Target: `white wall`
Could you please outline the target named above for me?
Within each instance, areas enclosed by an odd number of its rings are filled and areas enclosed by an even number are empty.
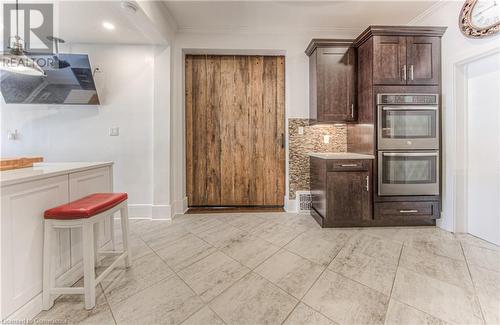
[[[177,213],[181,213],[185,207],[185,168],[184,135],[184,106],[183,53],[239,54],[254,54],[285,55],[285,111],[286,117],[308,118],[309,114],[309,98],[308,57],[303,53],[312,38],[353,38],[358,35],[361,30],[350,30],[344,29],[339,31],[330,31],[278,34],[265,34],[252,32],[224,33],[181,33],[177,34],[174,45],[173,58],[174,71],[173,80],[173,95],[171,123],[172,133],[172,194]],[[287,178],[287,194],[288,192],[288,176]]]
[[[500,91],[500,52],[469,63],[466,67],[467,85],[467,107],[466,111],[467,121],[467,127],[465,132],[467,136],[466,148],[467,156],[466,206],[467,232],[475,236],[500,245]]]
[[[425,15],[412,22],[413,25],[447,26],[448,28],[442,40],[442,65],[443,119],[444,154],[443,215],[438,224],[443,228],[450,231],[464,231],[456,217],[461,209],[455,209],[455,204],[460,203],[462,194],[457,192],[464,174],[464,164],[463,157],[459,154],[463,151],[464,143],[456,139],[462,139],[463,128],[456,128],[457,117],[464,104],[460,91],[455,91],[457,79],[462,77],[459,71],[460,66],[463,62],[491,51],[500,47],[500,35],[482,39],[469,39],[462,34],[458,26],[458,19],[463,1],[442,1]]]
[[[151,216],[153,205],[168,206],[170,202],[168,189],[169,149],[168,127],[169,123],[168,111],[170,98],[169,85],[170,54],[169,49],[157,49],[152,46],[130,45],[107,45],[73,44],[62,51],[70,53],[88,53],[93,67],[99,67],[102,72],[95,77],[102,105],[98,106],[24,105],[6,105],[2,98],[1,112],[1,157],[42,155],[47,162],[71,161],[114,161],[114,190],[129,192],[132,216]],[[7,130],[19,130],[20,140],[7,140]],[[153,161],[167,172],[154,177]],[[119,137],[109,137],[109,127],[120,127]],[[165,216],[170,213],[164,209],[156,215]],[[154,73],[155,63],[158,71],[163,73]],[[165,87],[165,91],[160,91],[160,87]],[[156,187],[153,180],[157,180]]]

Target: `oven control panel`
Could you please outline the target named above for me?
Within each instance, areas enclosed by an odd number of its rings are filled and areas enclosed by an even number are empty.
[[[410,104],[411,105],[438,105],[438,94],[378,94],[377,99],[377,104],[402,105],[400,104],[406,105]]]

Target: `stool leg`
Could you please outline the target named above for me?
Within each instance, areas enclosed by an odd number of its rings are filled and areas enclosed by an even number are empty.
[[[94,233],[93,237],[93,241],[94,257],[95,266],[99,266],[100,264],[99,254],[100,242],[100,235],[101,231],[100,230],[101,224],[99,223],[95,223],[93,226]]]
[[[51,290],[55,281],[54,280],[54,276],[52,268],[52,242],[53,240],[52,235],[54,231],[51,220],[45,220],[44,225],[44,235],[43,258],[43,289],[42,298],[43,310],[49,310],[53,306],[54,300],[52,299]]]
[[[94,263],[94,238],[93,234],[94,230],[92,223],[85,223],[82,228],[83,253],[84,279],[84,284],[85,306],[86,309],[92,309],[95,305],[96,293],[96,289]]]
[[[128,209],[128,204],[126,200],[123,206],[120,210],[121,222],[122,230],[122,234],[123,248],[124,252],[127,252],[127,255],[125,259],[125,267],[128,267],[127,268],[131,266],[132,258],[131,252],[129,244],[129,230]]]
[[[110,228],[111,246],[111,250],[113,251],[117,250],[116,249],[115,241],[116,243],[115,237],[114,220],[114,214],[111,214],[110,219]]]

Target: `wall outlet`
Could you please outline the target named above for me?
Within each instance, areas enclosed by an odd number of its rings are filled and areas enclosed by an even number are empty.
[[[330,142],[330,136],[328,135],[324,135],[323,137],[323,141],[326,145],[327,144]]]
[[[299,135],[303,135],[304,133],[304,127],[298,127],[298,133]]]
[[[13,131],[8,130],[7,136],[8,140],[18,140],[19,138],[19,133],[17,129]]]
[[[109,129],[109,136],[119,136],[119,127],[113,127]]]

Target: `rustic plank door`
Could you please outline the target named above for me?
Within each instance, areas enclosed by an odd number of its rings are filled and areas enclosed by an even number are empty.
[[[189,206],[283,206],[285,190],[284,107],[284,85],[285,81],[284,56],[241,56],[187,55],[185,62],[186,146],[186,187]]]

